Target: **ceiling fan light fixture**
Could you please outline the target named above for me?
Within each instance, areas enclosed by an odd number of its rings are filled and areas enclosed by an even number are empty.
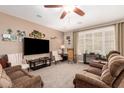
[[[79,16],[83,16],[85,14],[84,11],[83,11],[79,8],[75,6],[77,5],[44,5],[45,8],[57,8],[62,7],[63,9],[63,11],[60,17],[60,19],[62,19],[69,13],[73,12],[79,15]]]

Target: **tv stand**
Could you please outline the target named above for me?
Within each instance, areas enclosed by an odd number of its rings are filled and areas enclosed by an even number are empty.
[[[30,69],[35,70],[39,69],[43,67],[46,67],[51,65],[51,59],[48,57],[43,57],[35,59],[31,60],[28,60],[29,66],[30,64]]]

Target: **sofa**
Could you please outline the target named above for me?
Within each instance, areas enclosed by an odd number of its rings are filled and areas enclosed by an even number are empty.
[[[107,61],[97,60],[93,60],[93,62],[90,62],[89,65],[90,67],[87,69],[84,70],[86,71],[100,76],[102,73],[104,69],[106,69],[107,66],[109,61],[112,57],[120,55],[120,52],[113,50],[111,51],[106,55]]]
[[[43,82],[40,76],[34,76],[29,74],[25,71],[22,69],[20,65],[15,66],[11,67],[10,67],[3,69],[1,65],[0,68],[0,87],[5,88],[39,88],[43,87]]]
[[[75,88],[124,88],[124,57],[119,55],[117,56],[113,56],[109,61],[107,67],[103,70],[101,75],[97,75],[86,71],[82,71],[82,72],[76,74],[74,79],[73,82]]]

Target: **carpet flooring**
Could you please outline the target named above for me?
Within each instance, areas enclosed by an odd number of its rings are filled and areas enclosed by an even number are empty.
[[[73,79],[74,79],[76,73],[80,72],[84,69],[88,68],[90,66],[83,64],[78,64],[63,62],[57,64],[55,64],[57,65],[53,64],[51,66],[39,69],[40,70],[31,71],[30,73],[34,75],[40,75],[44,83],[44,88],[72,88],[74,87],[73,83]]]

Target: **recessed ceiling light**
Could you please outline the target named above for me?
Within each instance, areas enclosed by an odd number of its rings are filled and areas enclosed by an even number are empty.
[[[38,18],[42,18],[42,16],[38,14],[36,15]]]

